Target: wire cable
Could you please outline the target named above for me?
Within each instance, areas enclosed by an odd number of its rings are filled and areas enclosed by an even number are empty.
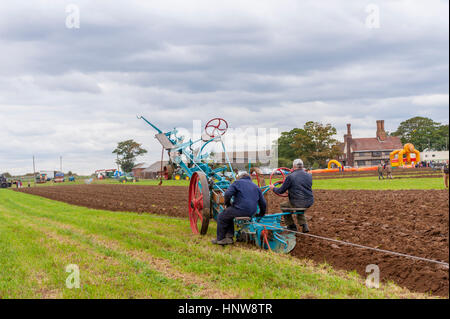
[[[413,259],[442,265],[449,269],[449,263],[441,261],[425,258],[397,252],[377,248],[349,242],[344,241],[311,234],[307,233],[303,233],[298,231],[289,230],[284,228],[280,228],[259,223],[255,222],[255,224],[259,225],[273,229],[281,230],[298,234],[305,236],[324,240],[337,243],[344,245],[375,251],[387,254]]]

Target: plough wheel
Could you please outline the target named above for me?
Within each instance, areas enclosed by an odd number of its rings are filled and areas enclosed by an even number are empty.
[[[258,186],[259,188],[266,186],[266,182],[262,172],[260,168],[254,167],[256,168],[251,168],[250,172],[252,176],[255,175],[257,180]],[[268,202],[269,204],[268,197],[268,193],[267,191],[264,195],[267,204],[266,211],[269,211]]]
[[[254,167],[256,168],[251,168],[251,170],[250,172],[252,176],[255,175],[257,180],[258,185],[260,188],[264,186],[266,186],[265,180],[263,176],[262,172],[260,168]]]
[[[209,224],[210,212],[210,194],[207,179],[205,174],[201,172],[195,172],[192,176],[190,181],[189,192],[189,217],[191,229],[194,234],[198,234],[205,235],[207,232]],[[200,232],[199,229],[199,225],[200,223]]]
[[[283,184],[286,178],[285,171],[291,172],[292,170],[288,168],[283,167],[275,169],[270,176],[270,185],[278,186],[279,185]],[[276,172],[280,172],[282,176],[283,179],[274,183],[272,183],[272,181],[273,177]],[[277,195],[281,197],[287,197],[288,195],[288,193],[281,194],[275,193]]]

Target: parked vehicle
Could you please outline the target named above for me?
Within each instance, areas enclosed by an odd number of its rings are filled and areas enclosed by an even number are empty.
[[[60,183],[65,181],[64,175],[65,177],[64,173],[60,172],[56,172],[54,173],[54,177],[53,181],[56,183]]]
[[[124,173],[123,175],[118,178],[118,181],[122,183],[131,182],[137,182],[138,180],[138,178],[134,177],[132,174],[128,173]]]
[[[4,175],[0,175],[0,188],[6,188],[11,187],[12,183],[9,181],[7,179]]]
[[[180,168],[178,168],[174,173],[173,175],[173,179],[176,180],[189,180],[189,176]]]
[[[45,182],[50,181],[50,179],[46,173],[37,173],[35,177],[35,182],[39,184],[43,183],[47,183]]]

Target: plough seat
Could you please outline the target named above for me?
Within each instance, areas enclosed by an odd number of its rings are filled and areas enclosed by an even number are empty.
[[[251,217],[235,217],[235,220],[238,221],[250,221],[251,219]]]

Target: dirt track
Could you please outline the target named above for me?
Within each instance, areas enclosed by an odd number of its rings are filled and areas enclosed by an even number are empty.
[[[315,194],[316,203],[308,210],[307,214],[312,234],[320,235],[369,246],[449,262],[449,191],[422,190],[394,191],[333,191],[317,190]],[[355,248],[343,246],[298,235],[298,243],[292,254],[300,258],[309,258],[319,262],[325,261],[337,268],[357,271],[364,276],[366,265],[377,264],[380,269],[380,276],[383,281],[389,280],[414,291],[423,292],[430,291],[437,295],[448,296],[449,288],[449,271],[442,266]],[[187,218],[187,187],[177,187],[102,185],[79,185],[59,187],[39,187],[21,190],[21,191],[81,206],[118,211],[149,212]],[[279,202],[283,199],[271,194],[269,202],[272,211],[276,211]]]

